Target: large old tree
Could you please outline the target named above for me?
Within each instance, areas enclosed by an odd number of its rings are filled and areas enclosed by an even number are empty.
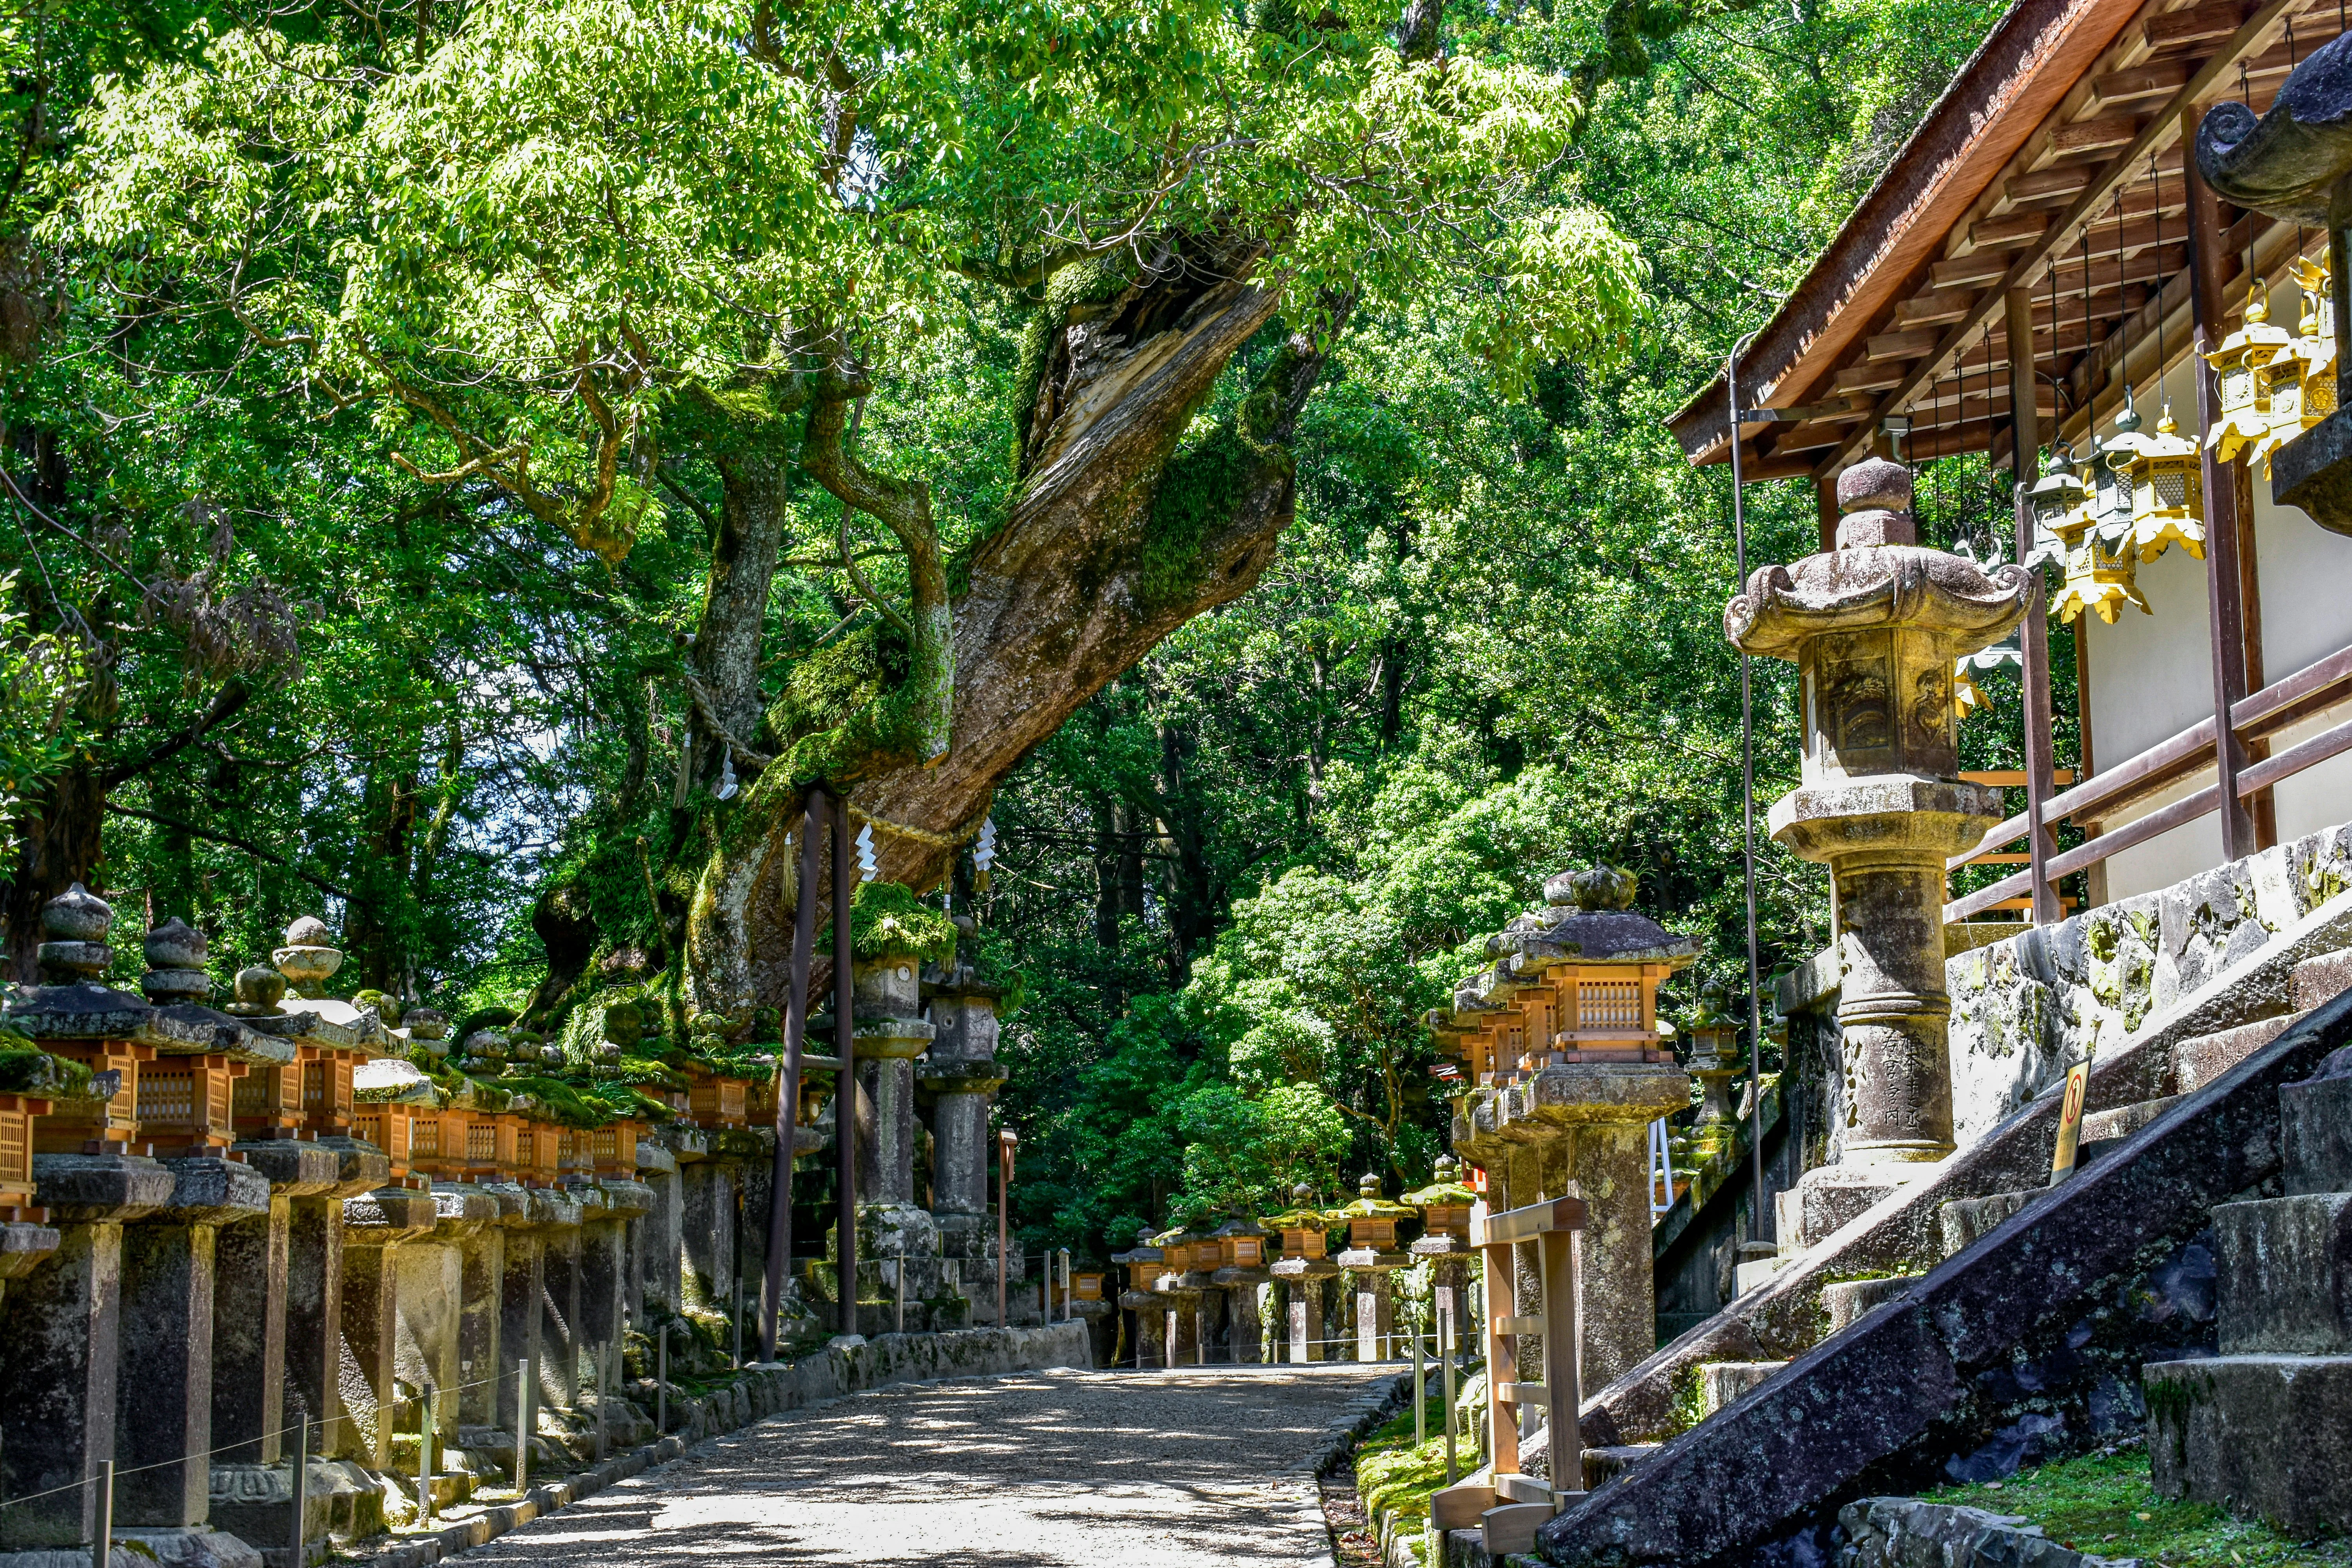
[[[887,879],[934,885],[1014,763],[1173,627],[1251,587],[1292,512],[1291,434],[1334,344],[1353,324],[1446,300],[1499,379],[1613,348],[1638,307],[1634,250],[1577,197],[1566,170],[1584,94],[1665,13],[1629,4],[1596,19],[1612,44],[1570,69],[1454,51],[1433,0],[1405,10],[1196,0],[806,0],[806,4],[515,0],[448,7],[419,0],[358,24],[282,17],[221,33],[194,62],[120,79],[99,95],[51,237],[117,259],[113,282],[153,310],[227,323],[309,416],[366,425],[409,479],[623,566],[647,520],[688,508],[707,522],[710,554],[698,625],[665,672],[691,712],[675,780],[650,782],[697,825],[667,852],[691,859],[670,966],[690,1007],[743,1026],[781,995],[788,835],[812,783],[849,790]],[[1026,315],[1011,496],[982,515],[878,456],[860,420],[948,321],[981,304]],[[825,640],[777,647],[774,605],[793,574],[822,575],[860,607]],[[554,1004],[600,940],[592,916],[556,886],[541,901]],[[815,486],[839,504],[819,555],[792,536],[795,498]]]

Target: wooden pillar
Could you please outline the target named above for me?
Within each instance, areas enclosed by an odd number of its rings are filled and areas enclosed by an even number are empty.
[[[2034,590],[2021,633],[2023,744],[2026,779],[2030,901],[2027,916],[2035,924],[2055,924],[2063,911],[2046,868],[2057,847],[2043,810],[2054,790],[2047,622],[2041,573],[2034,572]],[[2022,289],[2008,290],[2004,300],[2012,417],[2012,470],[2014,480],[2016,558],[2023,561],[2035,545],[2035,527],[2028,493],[2038,478],[2040,437],[2032,345],[2032,305],[2030,292]]]
[[[2231,707],[2248,692],[2237,485],[2233,476],[2207,445],[2201,455],[2209,610],[2216,722],[2221,858],[2227,863],[2252,854],[2259,847],[2252,816],[2236,787],[2248,761],[2245,748],[2231,724]],[[2186,162],[2194,331],[2192,367],[2197,389],[2197,432],[2210,430],[2219,419],[2218,381],[2212,367],[2201,358],[2222,336],[2225,255],[2218,198],[2199,175],[2192,159]],[[2204,111],[2193,106],[2184,113],[2184,145],[2192,145]]]
[[[1835,551],[1837,527],[1840,511],[1835,494],[1835,477],[1822,477],[1816,480],[1819,550],[1823,552]]]
[[[2252,471],[2249,462],[2232,464],[2238,494],[2238,513],[2243,521],[2242,547],[2239,554],[2246,690],[2260,691],[2266,686]],[[2278,841],[2274,791],[2267,786],[2247,797],[2246,804],[2253,823],[2258,849],[2274,848]],[[2272,749],[2267,739],[2246,742],[2249,763],[2266,760]]]

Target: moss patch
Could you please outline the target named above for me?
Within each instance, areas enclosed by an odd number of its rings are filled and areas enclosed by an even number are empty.
[[[1359,1447],[1354,1471],[1357,1489],[1376,1533],[1383,1540],[1401,1539],[1418,1561],[1423,1556],[1431,1493],[1446,1486],[1444,1434],[1444,1410],[1442,1397],[1431,1397],[1424,1403],[1423,1418],[1432,1437],[1417,1447],[1412,1442],[1413,1416],[1410,1408],[1376,1430]],[[1475,1447],[1457,1435],[1457,1468],[1466,1476],[1479,1462]]]
[[[943,963],[954,954],[958,931],[946,911],[922,903],[909,889],[897,882],[878,881],[860,883],[852,895],[852,952],[856,958],[872,959],[893,953],[905,953]],[[821,933],[819,952],[832,952],[829,925]]]
[[[2025,1470],[2003,1482],[1949,1487],[1925,1494],[1927,1500],[1969,1506],[2023,1517],[2071,1549],[2105,1557],[2133,1557],[2178,1568],[2336,1568],[2352,1563],[2352,1544],[2341,1540],[2295,1542],[2261,1521],[2235,1519],[2216,1505],[2164,1500],[2154,1492],[2145,1447],[2135,1447],[2117,1454],[2086,1456]]]

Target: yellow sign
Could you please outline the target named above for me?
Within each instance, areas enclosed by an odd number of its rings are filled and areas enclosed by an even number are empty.
[[[2074,1170],[2087,1081],[2088,1063],[2084,1061],[2073,1065],[2068,1071],[2053,1161],[2051,1183],[2054,1185],[2070,1177]]]

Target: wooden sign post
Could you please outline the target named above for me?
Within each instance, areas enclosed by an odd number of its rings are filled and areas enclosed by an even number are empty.
[[[1586,1225],[1587,1210],[1580,1197],[1570,1194],[1491,1215],[1472,1215],[1471,1242],[1485,1255],[1486,1279],[1489,1465],[1486,1472],[1432,1494],[1432,1519],[1442,1529],[1478,1527],[1489,1554],[1533,1551],[1536,1528],[1583,1493],[1578,1356],[1576,1233]],[[1545,1408],[1550,1480],[1520,1474],[1517,1412],[1528,1404]],[[1516,1245],[1535,1242],[1543,1307],[1538,1314],[1516,1314]],[[1519,1338],[1539,1335],[1543,1349],[1544,1382],[1515,1382]]]
[[[2074,1172],[2086,1089],[2088,1061],[2074,1064],[2068,1070],[2052,1165],[2051,1185],[2056,1185],[2070,1178]]]

